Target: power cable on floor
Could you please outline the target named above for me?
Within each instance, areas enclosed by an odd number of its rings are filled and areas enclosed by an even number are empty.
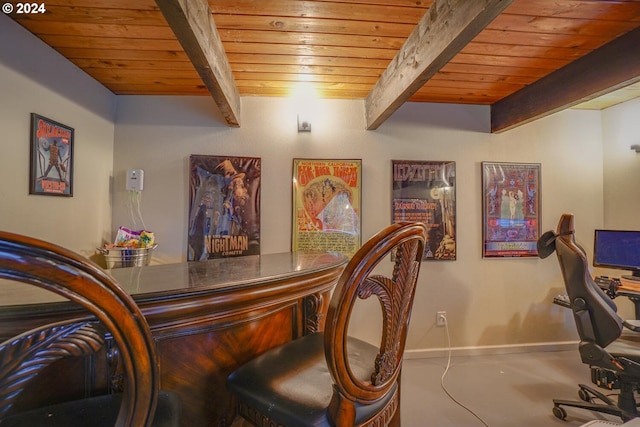
[[[486,427],[490,426],[478,415],[469,408],[457,400],[446,388],[444,382],[445,377],[450,367],[451,363],[451,358],[452,352],[451,341],[448,326],[448,322],[445,316],[444,322],[445,330],[447,338],[448,346],[448,358],[446,367],[442,375],[441,380],[441,387],[443,390],[449,397],[452,400],[458,405],[466,410],[470,413],[482,423]]]

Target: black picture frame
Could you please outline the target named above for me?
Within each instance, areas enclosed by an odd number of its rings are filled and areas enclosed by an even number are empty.
[[[423,261],[455,261],[457,256],[456,210],[456,162],[450,161],[392,160],[392,187],[391,214],[393,223],[404,221],[417,221],[422,222],[428,227],[428,240],[423,257]]]
[[[204,261],[209,259],[256,255],[260,255],[260,204],[262,159],[258,157],[243,157],[193,154],[189,159],[189,206],[187,256],[187,261]]]
[[[31,113],[30,163],[29,194],[39,195],[69,197],[73,197],[74,141],[74,129],[70,127],[35,113]]]
[[[483,258],[491,258],[538,257],[537,242],[541,232],[541,163],[534,163],[482,162],[483,234]]]

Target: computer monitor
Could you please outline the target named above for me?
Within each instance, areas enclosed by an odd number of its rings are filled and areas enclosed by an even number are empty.
[[[593,265],[596,267],[602,267],[625,270],[630,270],[633,275],[622,275],[623,278],[640,281],[640,231],[620,230],[604,230],[600,229],[595,231]]]

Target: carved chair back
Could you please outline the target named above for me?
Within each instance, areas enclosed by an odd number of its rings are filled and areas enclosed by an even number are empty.
[[[85,355],[96,351],[104,344],[105,330],[109,332],[118,349],[118,353],[125,372],[123,395],[116,426],[147,426],[151,424],[157,402],[158,388],[158,369],[155,345],[146,321],[133,299],[105,272],[89,260],[61,247],[35,239],[0,231],[0,279],[9,279],[49,290],[82,306],[93,315],[32,330],[0,344],[0,418],[10,410],[29,379],[34,377],[54,361],[70,355]]]
[[[421,223],[397,223],[388,227],[366,242],[348,264],[338,282],[330,303],[324,333],[325,356],[334,384],[334,391],[328,413],[329,418],[337,425],[343,425],[340,418],[353,418],[354,402],[365,405],[378,401],[393,389],[400,373],[407,332],[427,234],[425,225]],[[358,299],[366,299],[374,295],[379,301],[382,313],[382,336],[377,357],[371,368],[371,377],[365,381],[361,380],[350,370],[347,340],[349,323],[354,305]],[[387,259],[392,254],[393,270],[390,277],[377,273],[376,267]]]

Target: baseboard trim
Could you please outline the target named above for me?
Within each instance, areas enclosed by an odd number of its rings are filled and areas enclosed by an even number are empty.
[[[519,353],[542,352],[554,351],[577,350],[578,341],[568,341],[564,342],[544,343],[534,343],[490,346],[458,347],[451,348],[451,352],[452,356],[468,356],[485,355],[504,354]],[[449,348],[437,348],[433,349],[425,349],[405,350],[404,355],[404,359],[418,359],[423,358],[446,357],[449,351]]]

